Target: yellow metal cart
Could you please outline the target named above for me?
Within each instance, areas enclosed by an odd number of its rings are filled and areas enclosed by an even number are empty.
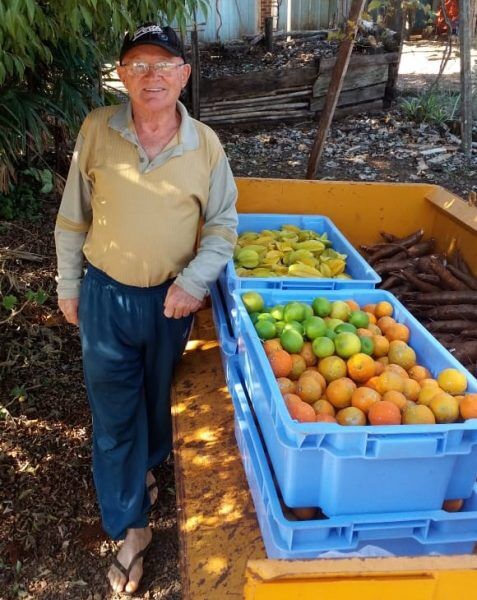
[[[199,313],[186,353],[178,370],[173,391],[173,413],[178,514],[183,597],[187,600],[215,600],[245,598],[249,600],[338,600],[362,598],[369,600],[455,600],[477,599],[477,555],[444,557],[340,559],[300,561],[267,560],[234,434],[233,409],[225,382],[211,311],[207,309]],[[477,273],[477,210],[438,186],[417,184],[350,183],[289,180],[238,179],[239,197],[238,212],[320,214],[329,216],[354,245],[374,243],[383,228],[401,236],[419,227],[424,227],[427,236],[436,237],[439,250],[446,250],[456,243],[470,266]]]

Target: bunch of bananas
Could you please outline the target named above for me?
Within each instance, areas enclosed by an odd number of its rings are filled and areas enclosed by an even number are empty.
[[[331,248],[332,244],[326,233],[320,234],[310,230],[303,230],[293,225],[283,225],[280,230],[263,230],[259,232],[244,232],[239,236],[234,253],[234,260],[237,276],[242,277],[294,277],[317,278],[351,278],[345,271],[347,255],[336,252]]]

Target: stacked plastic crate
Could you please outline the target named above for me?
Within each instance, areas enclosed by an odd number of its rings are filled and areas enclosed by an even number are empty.
[[[332,423],[299,423],[290,417],[255,329],[240,297],[246,289],[259,291],[267,306],[295,301],[310,303],[318,294],[332,300],[354,300],[360,305],[386,300],[392,304],[396,320],[408,326],[419,364],[426,366],[434,376],[446,367],[463,368],[412,316],[395,297],[384,291],[374,289],[380,278],[327,218],[292,215],[240,215],[239,232],[278,228],[285,223],[327,234],[336,250],[347,255],[347,270],[353,279],[238,278],[232,260],[212,292],[213,312],[220,341],[225,374],[234,404],[236,435],[268,555],[272,558],[314,558],[327,551],[352,552],[371,544],[397,555],[470,553],[477,539],[477,420],[442,425],[344,426]],[[322,518],[305,521],[292,521],[286,508],[318,507]],[[443,502],[450,499],[465,499],[462,510],[454,514],[441,510]],[[477,392],[477,381],[466,371],[470,392]]]

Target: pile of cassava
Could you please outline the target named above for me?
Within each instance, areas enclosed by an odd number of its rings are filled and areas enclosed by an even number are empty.
[[[403,238],[399,238],[387,232],[380,232],[384,241],[371,246],[361,246],[361,250],[366,259],[383,279],[379,289],[387,290],[397,296],[406,306],[445,347],[473,374],[477,376],[477,280],[457,248],[447,255],[435,252],[435,242],[434,238],[424,239],[424,231],[421,229]]]

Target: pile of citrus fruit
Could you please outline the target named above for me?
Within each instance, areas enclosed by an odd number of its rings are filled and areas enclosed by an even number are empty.
[[[301,422],[331,422],[343,425],[383,425],[451,423],[477,417],[477,393],[467,393],[467,380],[464,373],[454,368],[443,369],[434,379],[426,366],[417,364],[416,354],[410,344],[410,332],[408,327],[393,318],[393,305],[385,301],[360,307],[354,300],[330,301],[323,297],[316,297],[311,304],[297,301],[266,308],[260,293],[251,291],[243,294],[242,299],[262,343],[291,417]]]

